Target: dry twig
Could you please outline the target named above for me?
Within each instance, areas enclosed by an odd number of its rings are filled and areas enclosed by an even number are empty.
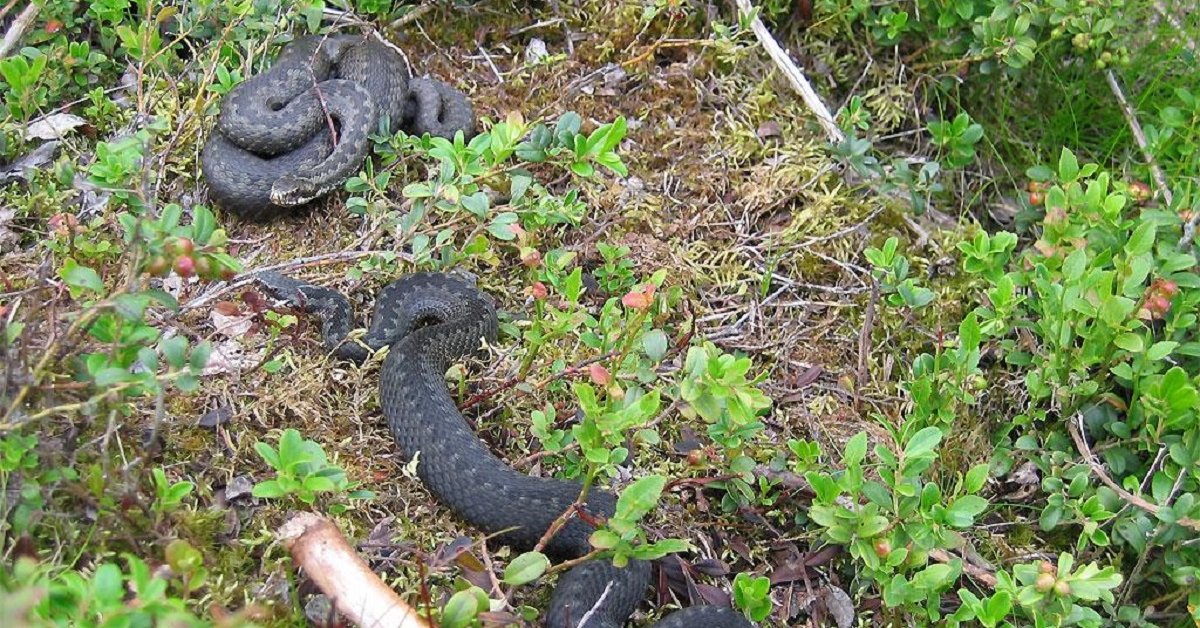
[[[1111,90],[1116,98],[1134,138],[1146,161],[1159,193],[1169,206],[1173,200],[1173,195],[1167,183],[1165,176],[1154,157],[1147,148],[1148,141],[1141,127],[1134,110],[1128,101],[1120,84],[1113,70],[1106,70],[1106,78]]]
[[[7,57],[21,39],[33,24],[40,10],[40,4],[36,2],[30,2],[15,18],[0,44],[0,58]]]
[[[1103,467],[1095,457],[1082,435],[1083,415],[1077,414],[1073,421],[1068,422],[1068,430],[1077,449],[1097,477],[1126,502],[1156,516],[1162,506],[1151,503],[1139,496],[1131,494],[1120,486],[1108,476]],[[1176,520],[1177,524],[1196,531],[1200,531],[1200,521],[1184,517]]]
[[[826,106],[821,100],[803,73],[778,43],[759,17],[755,16],[751,22],[751,27],[755,35],[771,58],[784,74],[790,83],[797,91],[808,108],[814,113],[831,143],[838,144],[844,141],[845,137]],[[750,14],[753,9],[750,0],[735,0],[741,14]]]

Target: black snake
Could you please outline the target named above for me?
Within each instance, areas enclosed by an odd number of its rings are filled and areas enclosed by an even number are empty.
[[[464,95],[438,80],[411,77],[404,57],[386,43],[366,35],[312,35],[286,46],[270,69],[239,84],[222,99],[217,122],[202,152],[201,166],[212,197],[221,207],[246,219],[264,220],[308,203],[336,189],[357,172],[370,147],[369,136],[386,116],[393,130],[451,138],[461,129],[468,138],[474,133],[475,112]],[[336,144],[330,126],[332,122],[337,133]]]
[[[335,291],[264,271],[255,276],[275,296],[295,306],[321,315],[323,343],[335,356],[360,363],[376,350],[390,348],[381,369],[380,404],[388,425],[403,455],[409,459],[418,454],[417,473],[424,484],[462,519],[489,534],[512,529],[497,536],[497,541],[523,551],[531,550],[556,518],[574,503],[581,491],[579,482],[522,475],[492,454],[470,429],[448,391],[444,378],[447,369],[462,357],[478,353],[483,341],[493,342],[498,332],[494,300],[466,279],[450,274],[414,273],[389,284],[378,295],[368,330],[361,343],[345,342],[353,324],[349,299]],[[588,560],[562,574],[552,595],[546,621],[548,628],[616,628],[623,624],[646,595],[650,580],[650,564],[636,559],[620,569],[607,560]],[[656,628],[745,628],[753,626],[743,615],[729,608],[697,606],[675,612],[656,624]],[[575,516],[548,543],[544,552],[554,560],[577,558],[590,550],[588,538],[594,528]],[[591,489],[585,509],[594,516],[609,517],[615,512],[616,496],[607,492]],[[591,611],[585,626],[579,622]]]

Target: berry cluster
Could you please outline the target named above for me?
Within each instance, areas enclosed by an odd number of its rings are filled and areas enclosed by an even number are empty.
[[[197,251],[193,241],[185,237],[173,237],[167,241],[163,252],[152,256],[144,266],[144,272],[155,277],[166,277],[172,270],[184,279],[195,276],[208,280],[229,280],[234,277],[235,271],[206,254],[203,250]]]
[[[1144,319],[1148,318],[1154,320],[1165,318],[1166,314],[1170,311],[1173,298],[1179,291],[1178,285],[1173,281],[1159,278],[1155,280],[1146,291],[1143,298],[1143,304],[1139,312],[1139,316]]]

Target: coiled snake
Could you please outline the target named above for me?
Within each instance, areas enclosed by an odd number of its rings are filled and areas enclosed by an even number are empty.
[[[217,123],[201,154],[201,166],[212,197],[223,208],[249,220],[264,220],[310,202],[339,187],[358,170],[371,145],[369,136],[386,116],[393,130],[451,138],[460,130],[469,138],[474,132],[475,113],[465,96],[442,82],[426,78],[412,78],[403,57],[388,45],[371,37],[351,35],[313,36],[301,38],[284,48],[268,72],[256,75],[233,89],[223,98]],[[336,144],[330,128],[331,120],[337,132]]]
[[[469,428],[445,385],[445,372],[456,360],[479,351],[482,340],[493,341],[497,333],[495,302],[466,279],[450,274],[416,273],[387,285],[379,294],[363,344],[345,342],[353,324],[349,300],[338,292],[264,271],[255,277],[274,296],[323,318],[322,334],[325,347],[338,357],[360,363],[374,350],[390,347],[381,369],[380,402],[385,419],[403,455],[410,459],[419,452],[417,471],[422,482],[463,520],[490,534],[513,528],[495,539],[522,552],[533,548],[554,520],[574,503],[582,488],[578,482],[520,474],[491,453]],[[646,595],[650,577],[650,563],[635,560],[620,569],[607,560],[596,559],[582,563],[562,575],[551,598],[546,624],[550,628],[615,628],[623,624]],[[657,624],[655,628],[745,628],[753,626],[739,612],[726,608],[695,606],[671,614]],[[592,526],[575,516],[548,542],[545,553],[557,561],[586,555]],[[592,489],[585,509],[594,516],[609,517],[615,512],[616,498],[610,493]]]

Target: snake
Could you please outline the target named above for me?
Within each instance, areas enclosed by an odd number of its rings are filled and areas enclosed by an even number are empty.
[[[391,129],[451,139],[461,130],[468,139],[474,134],[475,116],[472,106],[464,94],[437,79],[412,77],[404,57],[387,43],[368,35],[306,35],[285,46],[270,69],[238,84],[222,98],[217,119],[201,153],[201,167],[211,198],[226,210],[247,220],[267,220],[310,203],[343,185],[347,179],[356,174],[371,145],[371,136],[385,119]]]
[[[483,355],[484,347],[495,342],[498,330],[496,301],[476,286],[474,278],[455,272],[421,272],[408,274],[388,284],[378,293],[366,332],[357,342],[347,341],[353,325],[353,312],[348,298],[340,292],[264,270],[254,277],[274,298],[320,318],[323,347],[334,357],[360,364],[378,350],[388,348],[380,370],[379,392],[381,411],[404,460],[417,460],[417,474],[422,483],[460,518],[520,552],[533,549],[554,522],[575,503],[583,488],[580,481],[524,475],[493,454],[466,423],[445,383],[445,371],[463,358]],[[650,562],[633,559],[620,568],[609,559],[593,558],[564,571],[551,595],[545,621],[546,628],[616,628],[623,625],[646,595],[650,582]],[[543,551],[554,562],[579,558],[590,552],[591,521],[614,516],[617,499],[610,491],[590,490],[582,507],[589,517],[571,517],[547,542]],[[727,607],[693,606],[671,613],[655,624],[654,628],[754,628],[743,614]]]

